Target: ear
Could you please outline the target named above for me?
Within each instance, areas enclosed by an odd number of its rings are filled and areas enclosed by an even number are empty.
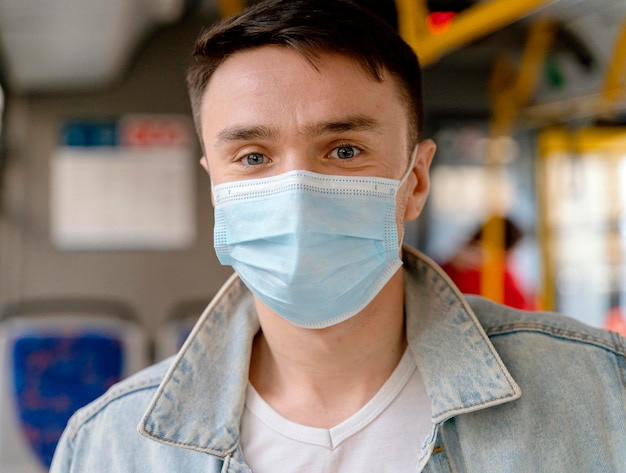
[[[202,156],[200,160],[200,164],[207,173],[208,175],[209,173],[208,160],[206,156]]]
[[[412,172],[412,176],[409,176],[408,184],[410,187],[407,192],[408,198],[404,218],[407,221],[415,220],[421,213],[425,204],[429,193],[430,185],[429,169],[436,150],[436,145],[431,139],[420,142]]]
[[[200,160],[200,164],[209,176],[210,179],[209,165],[208,167],[208,160],[206,156],[202,156]],[[212,185],[211,186],[210,192],[211,194],[211,202],[213,206],[215,206],[215,202]]]

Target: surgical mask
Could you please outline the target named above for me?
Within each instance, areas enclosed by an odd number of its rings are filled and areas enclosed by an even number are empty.
[[[409,175],[417,152],[416,147],[407,171],[401,180],[373,177],[325,175],[306,171],[294,171],[267,178],[224,183],[214,187],[215,211],[214,246],[221,264],[232,266],[252,293],[277,314],[295,325],[308,328],[324,328],[341,322],[357,314],[369,304],[401,266],[396,216],[396,194]]]

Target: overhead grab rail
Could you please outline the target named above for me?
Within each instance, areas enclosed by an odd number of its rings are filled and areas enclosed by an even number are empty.
[[[434,64],[444,55],[473,41],[508,25],[557,0],[499,0],[483,1],[468,8],[455,16],[449,28],[444,32],[437,34],[431,33],[426,26],[428,16],[430,12],[425,0],[395,0],[396,7],[398,12],[398,23],[399,31],[404,39],[414,50],[420,59],[422,66]],[[241,11],[246,7],[247,2],[243,0],[219,0],[218,4],[221,17],[225,18]]]
[[[448,29],[440,34],[433,34],[428,31],[426,24],[429,11],[426,0],[395,0],[398,13],[400,33],[408,44],[415,50],[423,66],[434,64],[444,55],[473,41],[508,25],[557,0],[499,0],[483,1],[467,8],[455,16]]]

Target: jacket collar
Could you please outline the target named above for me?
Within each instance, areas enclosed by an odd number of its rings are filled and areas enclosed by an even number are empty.
[[[517,399],[521,396],[521,392],[490,341],[465,298],[439,266],[424,255],[406,246],[404,250],[405,269],[405,307],[407,338],[429,395],[433,422],[438,423],[454,416],[486,408]]]
[[[165,376],[138,428],[140,433],[163,443],[213,454],[223,458],[237,456],[239,461],[243,460],[237,448],[239,441],[239,422],[243,412],[248,378],[252,341],[259,329],[259,325],[251,294],[236,275],[232,275],[202,314]]]
[[[206,309],[169,369],[139,427],[140,433],[161,442],[226,457],[238,462],[243,461],[239,448],[239,425],[244,406],[252,341],[259,328],[252,295],[234,274]],[[463,296],[436,264],[416,250],[405,247],[405,307],[408,344],[414,355],[431,401],[433,422],[439,423],[453,416],[493,406],[519,398],[521,393]]]

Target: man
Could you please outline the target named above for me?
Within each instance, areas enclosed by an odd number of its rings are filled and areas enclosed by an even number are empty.
[[[210,175],[215,213],[215,248],[222,263],[232,265],[236,272],[204,313],[177,357],[128,379],[72,418],[58,447],[51,472],[373,472],[512,472],[623,471],[626,464],[625,364],[624,339],[551,314],[524,313],[477,298],[465,299],[436,265],[413,249],[400,250],[404,222],[419,217],[429,189],[428,169],[436,147],[429,139],[418,143],[422,121],[419,65],[412,51],[384,22],[344,0],[269,0],[201,34],[188,77],[192,105],[204,152],[202,163]]]

